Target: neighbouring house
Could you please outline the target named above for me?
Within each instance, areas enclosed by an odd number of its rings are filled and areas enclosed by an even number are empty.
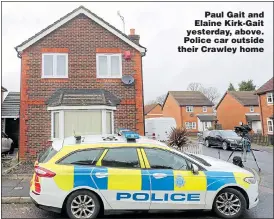
[[[162,111],[162,107],[159,103],[157,104],[153,104],[145,105],[144,110],[145,119],[149,118],[153,118],[162,117],[163,115]]]
[[[192,133],[196,133],[200,131],[208,130],[210,128],[214,126],[217,121],[215,114],[213,112],[213,108],[214,104],[202,93],[198,91],[169,91],[163,104],[163,117],[171,117],[175,118],[178,128],[183,126],[187,129]]]
[[[19,155],[20,159],[35,158],[39,152],[48,147],[53,139],[76,135],[91,134],[112,134],[119,128],[128,128],[138,132],[139,134],[144,135],[142,58],[146,53],[146,49],[139,44],[140,36],[135,34],[135,30],[131,28],[129,36],[123,33],[87,9],[81,6],[58,20],[16,47],[17,52],[22,64],[21,73],[20,134],[20,142]]]
[[[4,97],[4,93],[8,91],[5,87],[1,86],[1,99],[3,103]]]
[[[226,129],[233,130],[235,126],[239,126],[241,123],[250,125],[254,133],[261,132],[261,124],[259,111],[259,107],[258,98],[254,95],[254,91],[227,91],[223,96],[219,102],[216,107],[218,122],[222,125],[222,129]]]
[[[272,145],[273,143],[273,132],[274,128],[273,123],[273,117],[274,97],[273,92],[274,94],[273,83],[273,76],[272,78],[259,88],[256,92],[258,96],[259,104],[259,112],[261,117],[262,127],[262,134],[265,135],[269,135],[271,139]]]
[[[15,148],[19,147],[18,146],[19,134],[19,119],[20,99],[20,93],[18,92],[9,92],[2,104],[1,110],[2,112],[1,116],[2,124],[2,131],[4,132],[13,140]]]

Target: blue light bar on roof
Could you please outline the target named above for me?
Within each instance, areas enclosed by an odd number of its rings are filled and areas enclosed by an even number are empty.
[[[135,140],[140,138],[139,134],[130,130],[126,129],[122,129],[124,130],[120,130],[120,134],[125,137],[128,141],[131,140]]]
[[[131,131],[123,131],[122,133],[127,140],[135,140],[140,138],[139,134],[135,132]]]

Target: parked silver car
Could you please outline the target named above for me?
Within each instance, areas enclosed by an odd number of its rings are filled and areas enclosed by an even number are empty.
[[[12,148],[13,144],[13,140],[7,136],[3,131],[2,133],[2,140],[1,155],[2,153],[6,153],[10,152],[10,151]]]

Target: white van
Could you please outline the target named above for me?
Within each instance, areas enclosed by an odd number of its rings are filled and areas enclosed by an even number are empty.
[[[172,127],[176,128],[176,122],[174,118],[168,117],[162,117],[158,118],[151,118],[145,119],[145,136],[147,136],[149,138],[154,139],[160,141],[167,141]]]

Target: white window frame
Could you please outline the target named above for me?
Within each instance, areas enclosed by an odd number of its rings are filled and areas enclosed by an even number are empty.
[[[192,106],[186,106],[186,112],[194,112],[194,107]]]
[[[106,112],[111,112],[112,114],[112,134],[114,134],[114,112],[116,109],[116,107],[111,107],[93,106],[95,107],[90,106],[85,108],[81,107],[80,108],[76,107],[64,106],[66,107],[48,107],[48,111],[49,109],[51,112],[51,140],[60,139],[64,138],[64,134],[65,128],[64,130],[65,121],[64,117],[65,113],[65,111],[80,111],[78,112],[85,111],[101,111],[102,113],[102,120],[101,118],[102,124],[102,134],[106,134]],[[58,112],[59,114],[59,138],[54,138],[53,133],[54,135],[54,113],[55,113]]]
[[[255,111],[254,106],[250,106],[250,112],[254,112]]]
[[[122,54],[120,53],[105,53],[107,54],[103,53],[98,53],[100,54],[96,54],[96,77],[99,78],[121,78],[122,76]],[[111,57],[113,56],[118,56],[120,60],[119,66],[120,68],[120,74],[116,76],[112,76],[111,73]],[[99,73],[99,57],[101,56],[107,56],[107,63],[108,75],[104,76],[100,76]]]
[[[185,122],[185,125],[186,129],[190,130],[190,129],[194,130],[192,129],[196,129],[196,122]]]
[[[268,92],[266,95],[267,104],[273,104],[274,103],[273,98],[273,93],[272,92]],[[272,101],[269,101],[268,97],[269,98],[270,96]]]
[[[268,118],[267,121],[267,126],[268,134],[273,134],[274,127],[273,120]],[[270,121],[272,125],[270,126],[269,127],[269,123]],[[272,131],[268,128],[272,127]]]
[[[207,106],[203,106],[203,112],[207,112]]]
[[[42,78],[68,78],[68,53],[42,53]],[[57,75],[57,55],[64,55],[66,58],[66,71],[64,76]],[[53,75],[45,75],[44,72],[44,56],[46,56],[47,55],[52,55],[53,57]]]

